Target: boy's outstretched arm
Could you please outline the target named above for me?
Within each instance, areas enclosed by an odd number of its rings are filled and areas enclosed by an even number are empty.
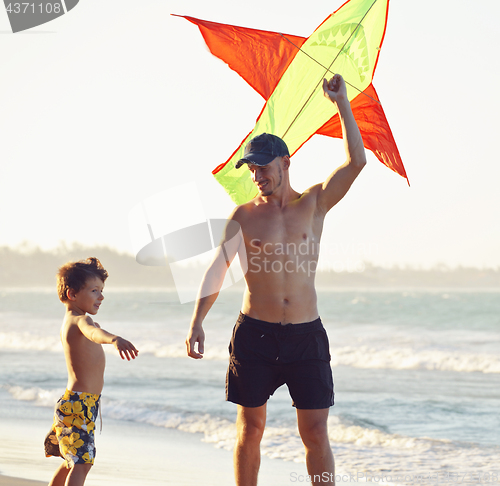
[[[113,344],[118,351],[122,359],[126,359],[129,361],[137,356],[139,352],[131,342],[119,336],[110,333],[103,329],[88,316],[82,316],[82,318],[78,320],[78,326],[83,335],[89,340],[98,344]]]

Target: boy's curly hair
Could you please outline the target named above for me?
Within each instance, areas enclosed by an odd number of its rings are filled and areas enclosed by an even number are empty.
[[[93,257],[90,257],[85,260],[74,262],[69,262],[59,268],[57,275],[56,273],[58,295],[61,302],[65,302],[68,301],[67,293],[70,288],[76,293],[84,287],[86,282],[90,278],[99,277],[104,283],[108,276],[108,273],[97,258]]]

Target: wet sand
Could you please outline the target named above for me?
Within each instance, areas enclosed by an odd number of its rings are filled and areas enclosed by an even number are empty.
[[[204,484],[204,486],[235,486],[232,459],[232,452],[201,441],[201,434],[186,433],[178,430],[151,426],[123,421],[111,420],[104,418],[102,434],[96,433],[97,454],[95,464],[88,475],[86,483],[90,486],[136,485],[149,486],[160,484],[174,484],[178,486],[191,486],[195,484]],[[61,462],[61,458],[45,458],[43,452],[43,440],[48,427],[46,423],[28,419],[23,423],[9,423],[0,419],[0,429],[4,438],[9,440],[0,445],[0,456],[2,460],[0,466],[0,486],[34,486],[43,484],[47,485],[53,473]],[[291,483],[293,475],[306,473],[305,464],[273,459],[263,456],[258,483],[284,485]],[[21,476],[28,479],[19,479],[10,476]]]

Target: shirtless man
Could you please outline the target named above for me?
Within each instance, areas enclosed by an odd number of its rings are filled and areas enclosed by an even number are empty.
[[[234,452],[235,477],[237,486],[256,486],[260,462],[260,443],[265,427],[267,398],[283,383],[287,384],[296,407],[299,432],[305,448],[307,468],[312,484],[334,484],[334,460],[327,433],[328,408],[333,405],[333,386],[328,341],[319,317],[314,279],[323,224],[327,212],[342,199],[366,163],[364,146],[348,100],[344,80],[340,75],[323,81],[324,95],[337,106],[342,125],[347,161],[330,175],[324,183],[315,185],[300,194],[290,187],[289,176],[290,159],[285,143],[275,135],[264,134],[252,139],[246,147],[244,158],[237,163],[236,168],[246,163],[260,192],[253,200],[236,208],[228,219],[240,225],[249,267],[245,275],[246,287],[240,316],[234,329],[230,347],[230,362],[226,385],[226,399],[238,403],[237,422],[237,437]],[[186,341],[188,356],[201,359],[204,352],[204,334],[202,322],[216,299],[229,263],[239,250],[227,235],[225,241],[205,274]]]
[[[118,351],[122,359],[132,360],[136,358],[138,351],[131,342],[104,330],[89,315],[96,315],[104,298],[103,293],[104,284],[108,274],[97,258],[91,257],[84,261],[66,263],[60,268],[57,275],[57,285],[59,298],[66,308],[65,315],[60,334],[64,352],[68,374],[66,391],[56,404],[53,425],[45,440],[45,456],[60,456],[65,460],[55,472],[48,486],[82,486],[94,462],[95,452],[94,436],[95,422],[98,413],[100,396],[104,383],[105,357],[102,344],[112,344]]]

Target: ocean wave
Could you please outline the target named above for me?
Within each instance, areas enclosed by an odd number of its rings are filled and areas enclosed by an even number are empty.
[[[330,351],[332,357],[331,366],[346,366],[356,368],[376,369],[448,371],[465,372],[500,373],[500,355],[467,353],[461,351],[451,350],[424,349],[418,350],[408,347],[397,347],[377,348],[364,345],[356,346],[332,347]],[[182,342],[167,345],[160,343],[149,342],[136,344],[142,355],[151,354],[158,358],[186,358],[186,345]],[[209,360],[218,360],[227,361],[228,357],[227,343],[218,343],[214,345],[206,345],[204,359]]]
[[[180,340],[174,344],[166,344],[150,342],[136,343],[137,346],[140,351],[141,355],[150,354],[158,358],[183,358],[187,357],[186,346],[183,340]],[[220,360],[227,361],[229,356],[227,343],[214,345],[205,345],[206,350],[204,354],[204,360]]]
[[[44,336],[31,332],[0,332],[0,350],[33,351],[44,351],[62,353],[62,348],[60,338],[56,333],[54,336]],[[146,342],[134,341],[134,343],[140,351],[141,355],[150,354],[158,358],[186,358],[186,348],[183,338],[173,340],[175,344],[164,344],[156,342]],[[228,356],[227,345],[222,345],[210,347],[203,357],[208,360],[227,360]],[[115,353],[113,346],[104,346],[105,352]]]
[[[21,333],[11,332],[0,333],[0,350],[29,351],[40,351],[62,353],[63,351],[60,338],[57,334],[53,337],[41,336],[35,333],[23,332]],[[116,352],[113,346],[104,346],[103,348],[106,353],[114,353]]]
[[[500,355],[464,353],[459,351],[428,349],[416,350],[412,348],[375,348],[363,345],[358,347],[350,346],[339,348],[331,349],[332,359],[332,366],[342,365],[356,368],[379,369],[413,369],[447,371],[467,372],[500,373]]]
[[[455,350],[443,350],[432,348],[416,349],[409,347],[376,347],[363,345],[357,346],[331,347],[332,366],[344,366],[356,368],[371,369],[418,370],[469,372],[494,373],[500,373],[500,355],[484,353],[480,354],[466,352]],[[16,350],[62,352],[59,336],[46,337],[26,332],[0,332],[0,350]],[[176,339],[173,343],[167,344],[159,342],[133,342],[140,350],[141,355],[149,354],[159,358],[186,358],[186,348],[182,339]],[[207,344],[204,359],[228,361],[227,343]],[[105,346],[105,352],[114,353],[113,347]]]
[[[47,336],[41,336],[28,332],[0,332],[0,349],[13,350],[27,350],[50,351],[61,351],[61,343],[59,338],[57,335],[53,337]]]
[[[64,392],[64,389],[56,389],[48,390],[37,387],[24,388],[20,386],[3,385],[2,388],[6,389],[15,400],[34,402],[35,405],[45,407],[54,407],[56,402]]]

